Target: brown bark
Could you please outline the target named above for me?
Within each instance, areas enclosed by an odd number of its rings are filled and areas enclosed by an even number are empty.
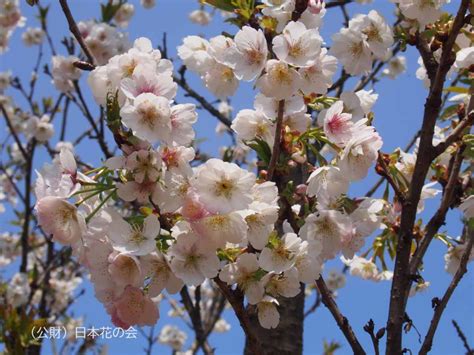
[[[260,344],[262,354],[295,355],[302,354],[303,348],[304,305],[305,299],[303,285],[301,291],[295,298],[278,298],[280,304],[278,308],[280,315],[280,322],[277,328],[269,330],[261,327],[259,323],[255,307],[247,307],[248,316],[251,326],[251,330]],[[246,341],[244,354],[249,355],[255,355],[249,346],[248,340]]]

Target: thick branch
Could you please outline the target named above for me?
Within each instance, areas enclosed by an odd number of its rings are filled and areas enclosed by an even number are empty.
[[[243,295],[239,289],[237,289],[234,291],[227,285],[217,277],[213,279],[231,305],[236,315],[245,334],[250,348],[251,348],[252,354],[259,355],[263,353],[259,343],[252,331],[252,327],[247,315],[243,302]]]
[[[455,19],[450,33],[443,47],[440,61],[433,78],[434,67],[430,67],[424,40],[418,35],[418,47],[425,63],[431,83],[430,92],[426,101],[420,138],[419,150],[410,188],[407,200],[403,203],[400,227],[391,293],[389,315],[387,325],[387,340],[386,353],[391,354],[401,353],[402,343],[402,328],[408,294],[407,290],[411,284],[409,272],[409,263],[411,247],[413,237],[412,233],[416,217],[417,207],[426,176],[433,158],[433,147],[432,142],[436,121],[439,114],[442,102],[442,91],[446,76],[454,60],[452,50],[454,42],[464,23],[464,17],[470,2],[469,0],[462,0],[461,4]]]
[[[342,315],[339,309],[332,296],[330,291],[327,287],[322,276],[316,281],[317,287],[321,295],[323,303],[329,310],[333,316],[342,332],[349,343],[355,355],[356,354],[366,354],[355,335],[346,317]]]

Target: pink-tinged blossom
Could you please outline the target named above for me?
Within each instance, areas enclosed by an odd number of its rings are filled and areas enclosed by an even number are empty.
[[[168,254],[171,258],[170,266],[175,275],[181,279],[187,286],[196,286],[201,284],[207,278],[212,278],[217,275],[220,265],[219,259],[214,250],[209,247],[199,236],[189,231],[184,231],[177,235],[175,243],[168,249]]]
[[[281,318],[277,309],[277,305],[279,305],[278,301],[274,298],[270,296],[265,296],[262,301],[257,304],[258,315],[258,319],[261,326],[266,329],[272,329],[277,327]]]
[[[357,15],[349,21],[349,29],[355,32],[359,32],[363,34],[367,43],[375,58],[381,60],[385,60],[390,54],[390,47],[393,43],[393,34],[390,26],[386,24],[385,20],[376,10],[371,10],[368,15],[363,15],[361,14]]]
[[[274,98],[280,100],[289,98],[295,94],[301,85],[301,78],[298,72],[294,69],[290,67],[284,62],[272,59],[267,62],[265,70],[267,72],[257,80],[256,84],[257,86],[265,96]]]
[[[168,73],[161,74],[157,74],[155,66],[147,65],[139,65],[133,70],[132,78],[126,78],[121,81],[121,88],[126,97],[130,99],[134,99],[141,95],[141,94],[148,93],[164,97],[170,100],[176,96],[177,89],[177,85],[173,80],[172,76]]]
[[[133,102],[125,105],[120,112],[124,125],[133,130],[134,134],[138,137],[153,143],[159,140],[166,140],[169,136],[171,132],[171,114],[170,103],[168,99],[164,97],[155,95],[151,93],[143,93],[136,97]]]
[[[216,159],[209,159],[207,162],[197,168],[191,184],[197,194],[200,201],[205,205],[207,209],[214,212],[225,213],[235,210],[247,208],[252,201],[251,190],[256,181],[255,175],[233,163],[229,163]]]
[[[196,72],[200,74],[204,73],[209,67],[213,60],[209,53],[208,54],[209,43],[207,40],[198,36],[188,36],[183,39],[183,44],[178,47],[178,55],[189,70]]]
[[[403,15],[409,19],[418,21],[422,30],[427,24],[435,22],[442,14],[441,7],[445,4],[450,2],[450,0],[432,0],[428,1],[424,0],[390,0],[393,2],[398,3],[398,4]]]
[[[267,43],[263,31],[259,29],[258,31],[249,26],[245,26],[235,35],[234,42],[235,44],[225,56],[227,63],[231,65],[234,68],[235,76],[240,80],[250,81],[256,78],[262,71],[265,66],[268,54]]]
[[[51,234],[54,240],[65,245],[70,245],[80,240],[86,229],[86,225],[84,217],[77,211],[76,207],[60,197],[48,196],[39,200],[36,205],[36,209],[38,217],[38,223],[47,234]]]
[[[155,195],[157,190],[159,187],[156,182],[145,182],[139,183],[135,181],[130,181],[123,183],[117,183],[117,193],[118,197],[125,201],[130,202],[137,200],[140,204],[145,204],[149,203],[149,198]]]
[[[239,112],[232,123],[231,127],[237,135],[238,139],[245,142],[256,139],[264,140],[269,146],[273,145],[274,136],[275,130],[274,123],[261,112],[253,110],[245,109]]]
[[[247,234],[248,241],[255,249],[260,250],[264,248],[268,241],[270,234],[274,228],[274,224],[278,218],[278,207],[276,204],[272,205],[260,202],[253,202],[249,207],[249,209],[241,213],[245,216],[245,221],[248,227]]]
[[[282,33],[274,38],[272,42],[273,46],[273,51],[280,60],[290,65],[302,67],[310,65],[313,60],[318,57],[321,49],[322,39],[319,35],[318,31],[313,29],[307,29],[305,25],[301,22],[290,21],[285,27]]]
[[[338,167],[328,165],[318,168],[312,172],[308,179],[308,185],[307,192],[308,196],[312,197],[314,196],[318,198],[336,198],[347,192],[349,186],[349,182],[345,176]]]
[[[373,126],[367,126],[364,119],[354,124],[354,137],[348,142],[341,155],[341,158],[339,162],[339,167],[349,180],[360,180],[367,176],[368,171],[370,167],[376,160],[383,143],[381,138]]]
[[[131,326],[135,325],[142,326],[153,326],[158,320],[159,316],[159,312],[157,307],[151,299],[140,289],[129,285],[125,289],[121,296],[113,302],[112,321],[115,326],[127,329]]]
[[[168,144],[169,143],[175,142],[176,144],[186,146],[191,144],[195,136],[195,133],[192,126],[197,120],[197,114],[195,110],[196,109],[195,105],[191,104],[180,104],[172,106],[171,111],[171,133],[169,139],[165,140]]]
[[[343,101],[337,101],[328,109],[323,117],[323,122],[324,132],[329,140],[333,143],[340,146],[345,146],[349,140],[353,137],[353,127],[352,116],[351,114],[343,113]]]
[[[134,178],[136,182],[141,183],[145,181],[155,182],[159,177],[161,173],[161,158],[158,152],[151,150],[140,150],[134,152],[127,157],[126,162],[126,168],[132,173]]]
[[[137,287],[141,285],[143,281],[141,274],[140,266],[139,262],[137,258],[133,256],[121,253],[114,253],[109,256],[109,263],[108,270],[111,276],[113,281],[117,284],[122,286],[131,285]]]
[[[298,70],[302,79],[301,84],[301,90],[306,94],[316,93],[317,94],[326,94],[328,89],[332,84],[332,77],[337,70],[337,61],[336,57],[327,54],[327,48],[322,48],[318,56],[316,56],[308,66]]]
[[[332,36],[333,44],[330,51],[342,64],[347,73],[353,75],[366,74],[371,70],[372,64],[372,56],[370,48],[362,33],[353,31],[347,28],[342,28],[339,33],[337,33]]]
[[[223,268],[219,274],[220,279],[230,285],[237,284],[240,289],[244,292],[248,300],[249,304],[256,304],[262,300],[265,291],[263,282],[256,277],[256,273],[260,267],[255,254],[243,253],[237,259],[235,263],[229,263]]]
[[[342,239],[344,235],[352,232],[351,221],[349,217],[336,210],[321,210],[307,216],[305,223],[300,230],[300,237],[304,240],[308,241],[310,248],[316,248],[321,250],[321,256],[324,260],[333,258],[341,251],[342,245]]]
[[[160,223],[157,217],[153,215],[150,215],[145,218],[142,225],[137,223],[133,224],[130,224],[121,218],[114,219],[109,227],[109,236],[115,249],[123,253],[127,253],[131,255],[145,255],[157,249],[155,239],[160,233]]]
[[[282,296],[288,298],[294,297],[300,293],[301,289],[300,283],[298,277],[298,270],[294,267],[280,274],[266,274],[270,276],[270,277],[267,276],[268,280],[265,286],[266,293],[274,297]]]
[[[265,247],[262,251],[259,257],[259,263],[262,268],[267,271],[271,271],[278,273],[288,270],[295,264],[297,255],[300,247],[301,240],[295,233],[285,233],[281,239],[277,241],[275,245]]]
[[[261,112],[269,119],[275,121],[278,115],[279,100],[271,97],[266,97],[260,93],[256,95],[254,102],[254,106],[256,111]],[[292,115],[298,113],[306,113],[306,106],[303,97],[298,95],[285,99],[284,116]]]
[[[217,247],[224,247],[227,242],[237,244],[241,242],[247,235],[247,225],[242,215],[236,212],[233,212],[228,214],[222,214],[206,216],[196,221],[192,222],[192,228],[200,237],[210,245]]]
[[[176,173],[181,174],[186,176],[191,174],[191,170],[190,163],[195,157],[195,152],[192,147],[176,146],[161,146],[159,150],[160,152],[163,163],[166,165],[167,170]]]
[[[152,297],[158,296],[165,288],[169,294],[173,294],[178,292],[183,286],[183,282],[174,275],[170,267],[168,257],[158,251],[144,256],[140,258],[140,262],[142,269],[143,277],[149,277],[148,294]]]
[[[211,64],[207,71],[203,74],[203,78],[206,88],[218,98],[224,99],[224,98],[232,96],[236,91],[238,87],[239,82],[235,75],[234,70],[230,67],[220,63],[216,62]]]

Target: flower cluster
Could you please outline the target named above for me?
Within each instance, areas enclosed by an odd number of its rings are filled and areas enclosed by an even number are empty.
[[[173,76],[173,62],[163,57],[147,38],[139,38],[130,46],[126,35],[106,23],[80,22],[79,28],[98,65],[87,78],[96,103],[103,107],[107,124],[120,151],[96,169],[79,170],[72,148],[64,144],[58,147],[59,155],[39,172],[35,187],[38,224],[54,241],[72,248],[74,254],[90,273],[96,296],[109,313],[114,324],[121,327],[152,325],[159,319],[158,305],[165,291],[173,295],[186,287],[208,293],[203,309],[215,293],[208,281],[213,279],[222,288],[238,288],[255,311],[263,328],[276,328],[279,323],[279,299],[296,297],[304,288],[300,284],[310,284],[319,279],[324,263],[339,256],[352,275],[375,281],[390,280],[392,275],[383,259],[385,248],[395,248],[392,238],[399,227],[401,207],[399,197],[379,199],[349,196],[350,184],[365,179],[374,163],[378,172],[388,164],[402,190],[407,191],[413,176],[418,151],[405,152],[400,149],[389,155],[381,153],[382,139],[374,126],[372,109],[378,97],[372,90],[340,91],[336,97],[329,96],[339,61],[348,75],[368,75],[375,61],[389,61],[383,75],[394,78],[406,70],[406,57],[392,55],[393,32],[376,10],[354,16],[335,36],[329,50],[319,32],[326,11],[324,1],[310,0],[305,11],[294,21],[295,0],[264,1],[260,11],[269,25],[263,29],[245,25],[233,36],[221,35],[208,39],[189,35],[178,48],[178,55],[186,67],[199,75],[207,89],[221,100],[217,111],[232,123],[217,130],[235,133],[237,140],[230,157],[226,146],[222,159],[204,157],[196,153],[194,125],[198,119],[194,104],[175,102],[178,86]],[[46,142],[55,134],[48,116],[25,115],[6,105],[14,129],[37,142]],[[82,73],[72,64],[79,58],[55,56],[52,61],[53,84],[61,92],[71,96]],[[240,81],[251,82],[258,91],[251,109],[240,110],[232,120],[232,108],[227,99],[237,91]],[[425,200],[441,193],[434,186],[451,159],[449,149],[438,157],[430,172],[433,181],[423,187],[417,212],[423,211]],[[187,337],[176,327],[164,327],[158,341],[180,351]],[[472,69],[474,56],[470,42],[457,52],[455,67],[460,74]],[[114,21],[123,28],[134,14],[133,5],[124,4],[115,14]],[[459,263],[462,247],[451,246],[446,256],[446,267],[451,273]],[[421,4],[399,0],[400,10],[410,20]],[[11,298],[26,288],[25,275],[18,275],[13,282]],[[192,21],[202,24],[210,22],[210,15],[200,8],[190,15]],[[468,219],[472,217],[473,196],[463,199],[460,208]],[[253,167],[245,158],[251,148],[258,154],[258,175],[251,171]],[[333,273],[327,285],[333,291],[343,286],[344,279]],[[447,128],[436,127],[433,146],[445,140]],[[380,229],[381,233],[367,252],[361,250],[367,239]],[[65,285],[57,281],[53,286],[55,295],[62,287],[68,295],[77,283]],[[8,263],[15,255],[7,248],[2,262]],[[423,5],[438,10],[441,2]],[[153,6],[155,1],[141,1],[145,8]],[[297,169],[302,178],[292,180],[291,176]],[[376,265],[377,258],[382,260],[382,268]],[[430,285],[424,282],[416,291]]]
[[[126,51],[130,45],[127,34],[121,32],[115,27],[103,22],[98,23],[92,20],[88,21],[82,21],[77,24],[81,35],[85,43],[88,47],[98,64],[101,65],[106,64],[110,58],[118,54]]]
[[[25,19],[21,14],[19,6],[19,0],[0,0],[0,54],[7,50],[10,37],[16,27],[20,27],[24,26]]]
[[[330,50],[342,63],[346,72],[352,75],[367,74],[371,69],[373,59],[384,60],[388,58],[391,52],[390,48],[393,43],[393,36],[391,28],[386,23],[383,17],[377,11],[373,10],[367,15],[356,15],[350,20],[347,28],[342,28],[339,33],[333,35],[333,45]]]

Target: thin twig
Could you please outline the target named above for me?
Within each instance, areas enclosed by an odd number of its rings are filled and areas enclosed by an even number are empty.
[[[471,126],[474,122],[474,95],[471,94],[468,106],[466,112],[466,116],[459,123],[456,127],[451,133],[445,140],[434,147],[434,152],[435,158],[441,154],[451,145],[462,137],[462,133]]]
[[[410,264],[410,274],[414,275],[421,264],[423,258],[432,240],[441,226],[443,225],[447,213],[452,203],[456,185],[458,181],[459,172],[460,172],[463,160],[464,147],[460,147],[455,156],[452,163],[451,169],[448,173],[448,181],[444,189],[442,199],[439,207],[436,212],[426,225],[425,230],[425,234],[418,246],[415,253],[412,258]]]
[[[452,322],[453,326],[455,327],[456,331],[464,346],[467,352],[466,354],[469,355],[474,355],[474,351],[469,345],[467,338],[460,327],[457,322],[453,319]]]
[[[377,160],[379,165],[383,172],[382,173],[385,179],[386,179],[393,189],[399,201],[403,203],[406,199],[405,195],[400,189],[392,177],[389,171],[389,169],[385,161],[381,152],[379,150],[378,154],[378,158]]]
[[[3,105],[3,104],[0,103],[0,110],[1,110],[4,117],[7,125],[14,139],[17,144],[20,151],[24,159],[26,160],[28,159],[28,155],[15,130],[12,124],[8,114],[6,110]]]
[[[186,286],[181,289],[180,293],[184,307],[185,307],[190,317],[196,336],[197,345],[194,354],[200,347],[206,355],[213,354],[212,348],[206,344],[206,339],[204,331],[202,322],[202,318],[200,310],[200,286],[197,287],[195,295],[196,297],[196,302],[194,305],[189,294],[188,290]]]
[[[94,65],[94,58],[86,44],[85,44],[77,25],[75,21],[68,5],[67,0],[59,0],[62,9],[65,15],[69,25],[69,29],[79,44],[87,58],[90,64]]]
[[[232,123],[230,119],[221,114],[217,109],[202,96],[189,86],[185,78],[186,67],[182,66],[179,71],[180,77],[173,76],[174,81],[185,91],[187,95],[195,99],[205,109],[212,115],[218,119],[221,122],[228,127],[230,127]]]
[[[316,281],[317,287],[321,295],[323,304],[328,308],[339,327],[343,333],[346,339],[349,343],[354,353],[358,355],[361,354],[366,354],[353,331],[346,317],[342,315],[327,286],[322,276]]]
[[[474,240],[474,234],[471,229],[468,233],[467,243],[466,248],[464,252],[460,261],[460,264],[450,284],[443,297],[440,301],[436,303],[434,314],[430,324],[430,326],[421,348],[419,354],[423,355],[428,353],[431,349],[433,341],[434,336],[443,313],[454,291],[462,278],[467,271],[467,264],[470,258],[472,248]]]

